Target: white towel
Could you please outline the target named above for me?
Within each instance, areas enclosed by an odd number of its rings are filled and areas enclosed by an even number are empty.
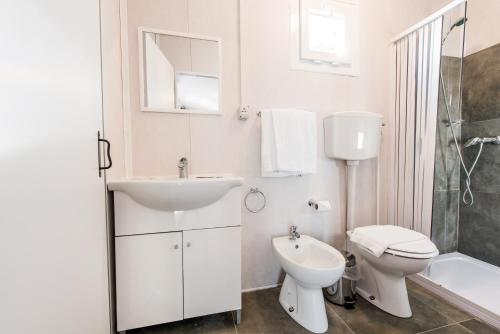
[[[317,162],[317,142],[316,113],[301,110],[281,109],[269,109],[261,111],[262,120],[261,153],[261,160],[262,176],[267,177],[279,177],[315,173]]]
[[[350,235],[350,240],[371,253],[377,257],[379,257],[389,248],[398,244],[428,239],[425,235],[415,231],[397,226],[389,225],[371,225],[373,226],[358,227],[353,230]]]

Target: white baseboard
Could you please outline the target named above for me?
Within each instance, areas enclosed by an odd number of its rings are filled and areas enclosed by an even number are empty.
[[[279,284],[276,284],[264,286],[253,288],[243,289],[242,292],[243,293],[251,292],[256,291],[268,289],[274,288],[282,285],[280,284],[282,283],[277,283]]]

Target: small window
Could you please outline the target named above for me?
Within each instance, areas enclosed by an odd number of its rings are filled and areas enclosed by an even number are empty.
[[[358,63],[358,26],[359,22],[358,13],[358,3],[354,0],[291,0],[292,4],[291,23],[292,59],[292,68],[297,69],[352,75],[357,75]]]

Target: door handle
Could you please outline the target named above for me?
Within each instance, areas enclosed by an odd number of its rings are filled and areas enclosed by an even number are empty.
[[[108,169],[112,167],[111,150],[111,145],[109,141],[105,139],[100,137],[100,131],[98,131],[98,159],[99,177],[103,176],[102,175],[102,171]],[[100,149],[101,145],[101,142],[106,144],[107,145],[106,152],[107,159],[108,161],[108,165],[102,166],[101,165],[101,153]]]

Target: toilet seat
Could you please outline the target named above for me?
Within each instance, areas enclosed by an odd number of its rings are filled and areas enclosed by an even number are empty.
[[[419,240],[410,242],[395,244],[388,248],[385,253],[389,254],[408,258],[423,259],[428,259],[440,254],[434,243],[428,239],[424,240]]]
[[[414,240],[408,241],[397,242],[389,246],[383,253],[407,258],[420,259],[429,259],[439,254],[439,252],[435,245],[429,238],[418,232],[409,229],[405,229],[407,240],[412,238],[407,236],[415,235]],[[374,237],[382,241],[382,243],[386,241],[387,234],[385,235],[375,235]],[[390,225],[375,225],[378,226],[384,226],[384,228],[402,229],[399,227]],[[365,246],[363,243],[353,242],[358,244],[359,247],[364,248]],[[347,231],[347,234],[350,239],[353,231]],[[372,226],[365,226],[368,228]],[[390,230],[386,232],[390,232]]]

